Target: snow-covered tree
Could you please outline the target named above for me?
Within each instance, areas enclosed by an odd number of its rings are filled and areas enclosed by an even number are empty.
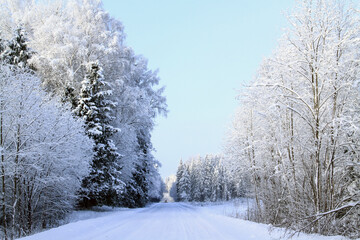
[[[68,109],[58,104],[56,99],[50,100],[42,89],[39,79],[27,69],[1,65],[0,70],[1,79],[0,84],[0,97],[1,101],[0,122],[1,175],[0,182],[2,189],[1,214],[1,234],[7,238],[19,237],[25,234],[30,234],[33,230],[52,225],[72,209],[81,183],[80,178],[88,173],[89,165],[92,155],[92,141],[84,134],[82,121],[75,120]]]
[[[50,99],[43,90],[39,79],[29,67],[28,61],[33,53],[27,46],[27,42],[22,28],[18,28],[15,32],[13,38],[5,43],[1,55],[0,72],[1,76],[0,89],[0,128],[1,176],[2,196],[0,217],[3,221],[1,223],[1,234],[6,238],[20,237],[25,234],[30,234],[34,229],[51,225],[72,209],[76,193],[80,186],[79,178],[87,174],[89,161],[92,154],[92,143],[84,134],[82,130],[82,122],[74,120],[68,108],[58,104],[56,99]],[[81,169],[76,172],[77,167]]]
[[[214,155],[207,155],[204,157],[191,158],[183,164],[181,160],[178,169],[176,182],[178,201],[197,201],[201,202],[206,201],[219,201],[228,200],[234,197],[238,197],[237,192],[232,187],[233,183],[230,179],[229,173],[222,160],[222,156]]]
[[[8,42],[3,49],[3,53],[1,54],[1,58],[4,63],[23,68],[28,67],[29,67],[29,65],[28,61],[32,56],[34,54],[32,50],[29,49],[28,44],[28,40],[26,36],[25,29],[24,31],[23,27],[20,26],[15,29],[12,39],[8,41]]]
[[[179,163],[179,165],[177,169],[176,176],[176,192],[179,199],[180,196],[180,181],[182,178],[183,173],[184,169],[184,164],[183,166],[182,158]],[[176,200],[178,200],[177,198]]]
[[[151,142],[151,131],[154,125],[154,118],[159,114],[166,113],[166,108],[165,99],[162,95],[162,89],[157,89],[154,87],[158,84],[159,80],[155,72],[150,71],[147,67],[147,62],[143,57],[135,56],[133,52],[129,51],[126,56],[128,60],[124,66],[126,74],[120,79],[115,82],[115,89],[114,96],[119,104],[116,109],[116,120],[113,125],[123,130],[119,134],[115,134],[113,138],[117,146],[119,146],[119,152],[124,156],[123,161],[124,169],[123,181],[126,183],[137,184],[132,179],[135,171],[139,174],[145,174],[146,182],[148,189],[143,193],[146,193],[156,185],[160,185],[158,169],[161,165],[152,155],[153,148]],[[147,194],[144,194],[145,199]]]
[[[163,193],[167,191],[165,183],[161,177],[159,173],[154,171],[154,173],[157,173],[153,176],[150,176],[148,177],[150,182],[148,193],[149,201],[152,202],[160,202],[163,198]]]
[[[148,189],[148,185],[145,175],[146,177],[146,173],[145,171],[146,167],[138,164],[136,164],[135,168],[132,173],[132,178],[127,182],[125,192],[122,199],[122,204],[127,207],[133,208],[138,207],[144,207],[145,205],[148,201],[148,197],[147,193]]]
[[[214,172],[213,159],[211,155],[206,155],[203,162],[203,188],[202,193],[204,197],[204,201],[210,201],[213,193],[213,187],[214,189],[213,182]]]
[[[180,201],[189,201],[191,197],[190,195],[191,193],[191,183],[189,171],[187,165],[183,170],[183,172],[181,177],[179,180],[179,197]]]
[[[191,186],[190,193],[190,201],[201,201],[201,197],[202,183],[203,182],[201,169],[199,166],[200,163],[201,165],[200,157],[200,155],[198,158],[191,160],[189,167],[190,182]]]
[[[90,207],[96,205],[117,205],[123,188],[123,184],[120,179],[121,171],[121,167],[119,164],[120,156],[110,137],[118,130],[109,124],[113,119],[112,113],[116,103],[111,101],[109,97],[112,93],[110,85],[105,80],[102,74],[102,70],[98,63],[94,62],[88,64],[88,71],[83,81],[78,106],[74,111],[77,116],[81,117],[84,121],[86,134],[95,141],[94,152],[95,154],[91,166],[91,172],[83,181],[83,197],[80,201],[80,205],[84,207]]]
[[[263,62],[256,78],[242,97],[240,110],[236,117],[236,122],[229,138],[228,153],[242,171],[242,176],[250,176],[253,187],[252,191],[256,200],[253,219],[281,226],[287,226],[298,230],[330,234],[345,234],[353,237],[358,236],[355,229],[359,228],[358,222],[349,220],[358,217],[359,201],[358,177],[354,175],[354,169],[358,169],[358,160],[353,157],[359,153],[356,144],[357,128],[359,123],[357,114],[359,110],[358,65],[359,57],[357,53],[360,46],[358,15],[348,3],[336,0],[328,1],[318,1],[299,1],[299,8],[290,18],[291,27],[282,39],[278,48],[274,55]]]

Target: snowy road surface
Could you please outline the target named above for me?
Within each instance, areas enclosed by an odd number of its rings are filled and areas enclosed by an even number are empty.
[[[218,213],[209,207],[198,207],[183,203],[159,203],[146,208],[112,212],[105,216],[75,222],[21,239],[32,240],[102,240],[108,239],[115,240],[170,240],[174,239],[179,240],[245,240],[249,239],[270,240],[278,239],[282,235],[282,231],[273,231],[269,234],[268,226],[225,216]],[[303,235],[292,239],[304,240],[313,239],[319,240],[342,239],[341,237],[329,237]]]

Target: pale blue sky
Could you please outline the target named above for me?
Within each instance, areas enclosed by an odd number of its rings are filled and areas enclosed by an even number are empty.
[[[210,153],[221,153],[224,137],[238,103],[236,102],[237,90],[245,83],[251,80],[255,75],[258,67],[264,57],[270,56],[283,32],[283,28],[287,26],[286,15],[294,4],[294,0],[155,0],[103,0],[104,8],[114,17],[118,19],[124,24],[127,37],[126,43],[133,48],[137,54],[144,55],[149,61],[149,69],[159,69],[161,84],[166,86],[165,94],[167,98],[169,113],[167,118],[158,118],[156,127],[153,133],[153,144],[157,151],[154,155],[163,163],[160,172],[163,177],[175,173],[180,158],[187,159],[192,156]]]

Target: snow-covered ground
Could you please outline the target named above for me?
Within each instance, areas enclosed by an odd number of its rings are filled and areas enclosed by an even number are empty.
[[[154,204],[146,208],[140,209],[120,209],[104,212],[80,212],[73,214],[71,218],[74,222],[43,232],[21,239],[26,240],[100,240],[108,239],[115,240],[160,240],[164,239],[169,240],[173,239],[180,240],[246,240],[250,239],[267,240],[283,239],[284,233],[283,229],[273,229],[269,233],[269,226],[255,223],[227,216],[242,212],[245,213],[246,205],[242,201],[234,203],[212,204],[163,203]],[[347,239],[342,237],[327,237],[315,235],[308,235],[302,234],[293,238],[297,240],[334,240]]]

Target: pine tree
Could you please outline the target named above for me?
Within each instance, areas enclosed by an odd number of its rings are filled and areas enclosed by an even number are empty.
[[[213,169],[212,162],[211,163],[212,156],[211,155],[207,155],[204,160],[203,166],[204,170],[204,177],[203,188],[204,200],[206,201],[210,201],[213,191],[212,193],[213,186],[212,188],[213,176]]]
[[[83,180],[83,192],[84,196],[80,199],[80,206],[87,208],[96,205],[117,205],[123,185],[120,180],[121,168],[119,165],[119,160],[120,156],[117,152],[115,146],[110,138],[117,130],[110,125],[112,118],[112,109],[116,104],[109,99],[111,92],[109,84],[104,79],[102,75],[102,69],[97,62],[88,64],[88,70],[85,79],[83,80],[78,107],[73,111],[85,121],[85,129],[88,136],[94,140],[95,144],[94,149],[95,155],[92,162],[90,175]]]
[[[228,184],[226,176],[225,168],[221,165],[221,163],[220,161],[216,167],[217,178],[216,185],[216,191],[217,199],[215,200],[222,200],[220,201],[228,200],[229,193],[228,192]]]
[[[193,170],[192,176],[194,177],[192,188],[193,189],[192,196],[194,201],[203,201],[202,196],[202,191],[203,183],[202,172],[198,165],[197,164],[197,168]]]
[[[180,181],[182,177],[184,169],[184,166],[181,158],[177,171],[176,176],[176,191],[178,199],[179,201],[180,197]]]
[[[132,208],[137,207],[144,207],[149,199],[148,193],[149,191],[149,183],[147,177],[149,171],[149,167],[148,156],[149,158],[148,145],[144,136],[144,132],[139,131],[138,136],[138,149],[139,154],[138,158],[138,162],[134,163],[134,168],[131,179],[126,185],[126,190],[124,195],[122,199],[122,203],[124,206]]]
[[[145,171],[145,166],[136,163],[135,167],[134,171],[133,171],[131,180],[127,183],[126,188],[125,195],[124,193],[121,203],[126,207],[134,208],[137,207],[144,207],[145,205],[148,201],[148,194],[147,196],[148,186]]]
[[[137,206],[142,207],[148,202],[149,183],[147,177],[150,171],[149,168],[150,168],[149,164],[149,158],[151,158],[151,156],[149,156],[149,151],[148,147],[149,143],[146,141],[146,137],[145,129],[143,129],[138,132],[138,138],[137,136],[138,141],[139,163],[136,163],[135,171],[134,175],[134,179],[137,185],[137,187],[140,191],[140,197],[137,202]]]
[[[197,178],[198,176],[196,166],[194,160],[192,160],[188,169],[189,169],[190,183],[191,188],[190,189],[190,194],[189,201],[196,201],[195,197],[196,195],[196,189],[198,184],[197,183]]]
[[[183,173],[181,178],[179,181],[179,190],[180,194],[177,196],[179,197],[181,201],[188,201],[190,200],[191,182],[189,172],[189,170],[187,166],[185,166],[183,170]]]
[[[33,70],[32,66],[29,65],[28,61],[32,56],[35,53],[30,49],[28,48],[27,44],[28,40],[26,36],[26,34],[22,26],[20,26],[14,31],[13,38],[9,41],[8,41],[7,45],[4,50],[3,48],[3,53],[1,57],[3,61],[7,64],[13,65],[18,67],[23,68],[27,67]],[[2,52],[1,50],[0,53]]]

